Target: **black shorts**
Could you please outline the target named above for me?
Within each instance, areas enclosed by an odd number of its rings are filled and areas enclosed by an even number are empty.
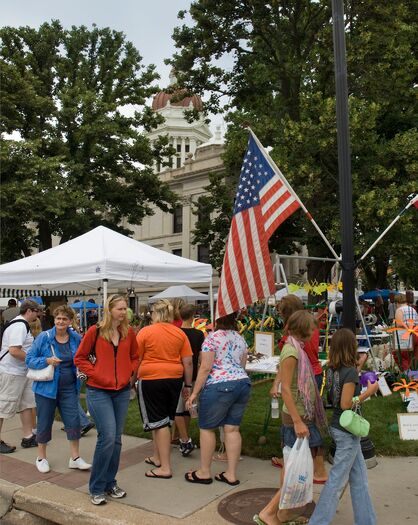
[[[138,397],[139,407],[143,423],[144,431],[151,431],[171,425],[174,420],[177,406],[183,383],[183,377],[176,379],[138,380]]]

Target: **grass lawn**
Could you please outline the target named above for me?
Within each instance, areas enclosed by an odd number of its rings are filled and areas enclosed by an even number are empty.
[[[397,428],[393,429],[393,425],[397,423],[397,413],[405,412],[399,393],[395,393],[387,397],[378,396],[363,404],[363,414],[371,424],[370,438],[374,443],[377,455],[392,456],[418,456],[418,441],[404,441],[400,440]],[[271,383],[267,382],[254,385],[252,391],[251,399],[245,413],[241,428],[243,443],[243,454],[260,458],[267,459],[274,455],[281,455],[279,432],[280,428],[280,420],[271,420],[265,432],[264,425],[266,413],[270,406],[270,400],[268,393]],[[130,402],[128,415],[125,427],[126,434],[147,438],[151,437],[149,433],[144,433],[136,400]],[[198,433],[197,420],[191,419],[191,435],[194,441],[198,443]],[[264,445],[259,445],[258,440],[264,434],[267,440]],[[331,417],[332,410],[327,410],[328,417]]]

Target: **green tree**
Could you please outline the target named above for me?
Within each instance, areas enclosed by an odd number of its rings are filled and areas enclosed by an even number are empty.
[[[206,201],[213,213],[224,213],[226,195],[232,195],[228,188],[236,183],[246,142],[245,124],[249,123],[264,145],[273,147],[271,154],[338,252],[340,247],[338,176],[335,112],[331,4],[328,0],[252,0],[230,1],[199,0],[192,3],[189,13],[194,23],[175,29],[174,38],[179,51],[171,60],[177,70],[186,72],[178,78],[188,89],[200,93],[210,91],[209,107],[213,111],[222,111],[222,96],[228,100],[223,109],[229,122],[225,159],[227,187],[219,180],[212,180],[210,190],[214,198]],[[406,202],[407,196],[417,189],[417,101],[416,96],[418,0],[367,2],[348,0],[346,4],[352,155],[354,226],[356,256],[360,256]],[[364,263],[363,270],[371,287],[387,285],[388,262],[411,248],[416,259],[418,254],[409,232],[417,227],[417,215],[407,214]],[[329,256],[329,250],[298,211],[271,238],[271,248],[282,252],[294,249],[294,240],[306,244],[312,256]],[[197,242],[218,242],[212,251],[219,261],[219,247],[227,232],[226,220],[216,222],[211,229],[197,228]],[[318,278],[322,265],[309,263],[309,278]]]
[[[151,146],[143,132],[154,128],[161,120],[146,104],[146,100],[158,89],[151,84],[158,78],[153,66],[144,66],[138,52],[122,33],[106,28],[73,27],[67,31],[57,20],[41,25],[39,29],[5,27],[0,30],[1,48],[2,119],[1,124],[2,197],[1,204],[2,236],[1,257],[4,262],[28,254],[34,246],[42,250],[51,247],[53,234],[64,242],[100,224],[114,228],[126,234],[133,233],[121,224],[140,224],[144,216],[152,214],[152,204],[166,211],[171,210],[176,200],[175,195],[152,172],[153,161],[161,161],[171,151],[165,138]]]

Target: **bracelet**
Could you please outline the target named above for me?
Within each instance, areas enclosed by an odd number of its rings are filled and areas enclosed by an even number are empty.
[[[352,399],[352,404],[359,404],[360,402],[359,396],[354,396]]]
[[[184,385],[184,388],[192,388],[192,385]]]

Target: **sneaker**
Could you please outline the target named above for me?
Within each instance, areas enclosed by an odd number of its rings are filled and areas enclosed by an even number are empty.
[[[117,499],[124,498],[127,494],[127,492],[122,489],[117,485],[116,485],[111,489],[105,492],[113,498]]]
[[[0,453],[5,454],[11,453],[15,451],[17,447],[9,445],[3,441],[1,439],[0,442]]]
[[[180,445],[180,451],[184,458],[190,455],[193,450],[194,450],[195,446],[190,437],[189,440],[186,442],[185,443],[181,442]]]
[[[21,444],[22,448],[26,448],[37,447],[36,437],[33,433],[32,436],[29,438],[22,438]]]
[[[107,502],[106,498],[104,494],[99,494],[97,495],[91,495],[91,502],[95,505],[103,505],[107,503]]]
[[[43,473],[47,473],[50,471],[50,467],[47,459],[41,459],[37,458],[35,463],[37,468],[39,472]]]
[[[72,469],[86,470],[90,469],[92,465],[85,462],[81,457],[77,457],[79,458],[75,459],[70,458],[69,463],[69,468]]]
[[[95,427],[95,424],[92,422],[91,422],[85,426],[81,429],[81,436],[85,436],[89,431]]]

